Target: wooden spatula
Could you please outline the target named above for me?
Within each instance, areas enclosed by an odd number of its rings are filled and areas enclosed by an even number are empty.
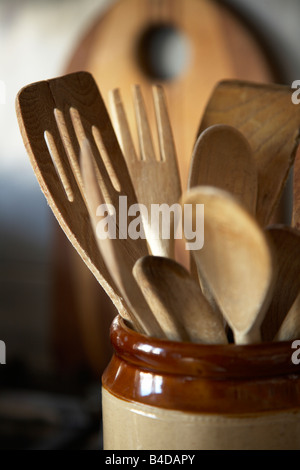
[[[300,234],[297,230],[287,226],[282,226],[272,226],[267,228],[267,232],[274,248],[277,265],[277,275],[272,299],[262,324],[262,336],[264,341],[272,341],[280,328],[284,319],[291,308],[300,290]]]
[[[19,93],[16,100],[17,117],[25,146],[39,184],[57,220],[74,247],[107,293],[122,316],[132,321],[128,307],[110,274],[100,252],[91,226],[89,213],[86,204],[79,164],[80,142],[87,138],[91,142],[93,154],[97,165],[99,182],[103,193],[108,197],[107,184],[118,186],[120,181],[125,185],[128,205],[136,203],[136,197],[125,162],[104,103],[92,75],[87,72],[80,72],[47,81],[38,82],[25,87]],[[145,242],[136,245],[139,254],[136,259],[149,253]],[[118,204],[118,195],[116,190],[111,201],[116,207]],[[109,174],[111,178],[103,176]]]
[[[148,303],[158,320],[168,338],[173,340],[190,341],[199,343],[220,344],[227,344],[227,339],[222,322],[218,315],[213,311],[203,295],[199,286],[193,279],[187,270],[174,260],[163,257],[147,256],[137,261],[133,269],[133,273]]]
[[[198,136],[204,130],[214,124],[228,124],[239,130],[246,138],[251,146],[256,163],[258,174],[258,181],[257,218],[260,224],[264,226],[268,224],[278,203],[288,176],[289,171],[293,163],[299,140],[300,120],[300,107],[293,104],[291,100],[291,90],[289,86],[269,84],[252,83],[244,81],[228,80],[217,84],[206,107],[200,127],[198,131]]]
[[[196,204],[204,204],[205,213],[204,234],[204,245],[202,249],[192,251],[201,274],[206,280],[223,314],[233,331],[236,343],[247,343],[260,341],[260,326],[270,299],[273,281],[273,265],[272,254],[264,232],[259,226],[256,221],[243,207],[237,200],[226,191],[207,186],[198,186],[185,193],[182,198],[182,205],[184,212],[184,217],[189,216],[184,205],[191,204],[195,210]],[[192,217],[193,226],[197,228],[196,211],[193,210]]]

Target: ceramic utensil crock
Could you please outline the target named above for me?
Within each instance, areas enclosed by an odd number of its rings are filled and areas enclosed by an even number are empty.
[[[230,449],[300,449],[300,367],[292,359],[292,342],[280,342],[245,345],[209,345],[154,339],[132,331],[119,316],[114,319],[111,329],[111,338],[114,354],[103,375],[102,386],[104,449],[109,450],[137,449],[158,450],[187,449],[191,450]]]

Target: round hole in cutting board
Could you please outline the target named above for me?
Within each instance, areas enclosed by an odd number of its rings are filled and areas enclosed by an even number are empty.
[[[138,42],[137,54],[139,63],[143,71],[149,78],[164,81],[173,80],[182,75],[188,66],[190,54],[190,45],[187,37],[179,29],[172,25],[168,24],[152,25],[143,32]]]

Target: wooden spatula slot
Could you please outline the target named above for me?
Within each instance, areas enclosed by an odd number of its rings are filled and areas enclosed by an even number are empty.
[[[44,138],[50,155],[56,172],[59,180],[61,183],[67,198],[71,203],[74,199],[74,195],[70,184],[67,177],[58,151],[54,140],[52,134],[48,131],[44,131]]]
[[[92,134],[95,142],[99,151],[108,173],[110,176],[111,182],[114,188],[117,192],[121,192],[121,185],[119,180],[114,169],[109,155],[101,137],[99,130],[96,126],[92,126]]]
[[[65,151],[68,157],[69,161],[71,167],[79,187],[82,188],[82,182],[81,177],[78,160],[78,146],[74,147],[76,143],[75,139],[71,139],[70,135],[63,112],[60,109],[56,108],[54,110],[54,117],[60,134],[61,140],[64,146]]]

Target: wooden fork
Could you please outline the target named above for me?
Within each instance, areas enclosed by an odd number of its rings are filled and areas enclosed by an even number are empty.
[[[91,74],[87,72],[78,72],[46,81],[37,82],[23,88],[18,94],[16,100],[16,109],[19,126],[28,155],[41,188],[54,214],[65,233],[88,267],[109,296],[121,315],[128,320],[140,331],[155,335],[161,330],[151,331],[151,320],[141,325],[133,315],[115,283],[100,253],[91,225],[89,213],[87,209],[79,163],[80,143],[87,138],[90,142],[96,165],[98,181],[105,199],[117,207],[119,191],[126,191],[128,206],[137,203],[136,197],[127,168],[107,111],[97,86]],[[144,239],[134,240],[136,259],[149,253]]]
[[[150,216],[153,205],[167,204],[169,208],[178,202],[181,196],[181,186],[174,141],[163,89],[160,85],[153,86],[153,95],[160,153],[159,157],[155,155],[153,141],[146,110],[140,87],[137,84],[134,88],[134,95],[135,111],[140,152],[138,156],[134,146],[125,111],[123,106],[119,89],[113,90],[110,95],[110,99],[113,119],[115,126],[137,196],[139,203],[146,205],[148,217]],[[153,255],[174,258],[174,213],[169,211],[170,219],[165,227],[170,229],[168,233],[163,233],[162,226],[154,228],[150,218],[144,219],[144,227],[148,244]]]

